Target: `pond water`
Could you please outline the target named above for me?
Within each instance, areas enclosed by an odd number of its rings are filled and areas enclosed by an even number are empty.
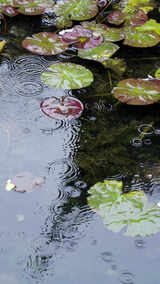
[[[124,181],[124,192],[136,189],[144,190],[150,199],[156,202],[160,201],[160,134],[159,103],[151,106],[141,107],[127,106],[117,102],[110,94],[111,89],[109,83],[107,73],[100,64],[87,61],[80,61],[83,65],[91,69],[95,77],[95,81],[90,87],[68,93],[83,101],[85,109],[81,118],[67,122],[50,119],[41,112],[40,103],[44,98],[52,96],[60,97],[66,94],[64,91],[44,86],[39,78],[41,74],[51,63],[68,61],[80,62],[73,54],[54,57],[46,57],[30,54],[24,51],[19,43],[26,34],[40,31],[42,27],[37,24],[38,19],[30,20],[18,16],[18,20],[10,19],[7,33],[1,32],[0,39],[5,38],[8,43],[5,56],[1,57],[0,72],[0,144],[1,154],[0,173],[1,183],[0,198],[1,202],[0,211],[1,220],[0,233],[0,283],[13,284],[53,283],[60,284],[68,283],[73,284],[91,283],[130,284],[144,284],[158,283],[159,279],[160,247],[159,234],[144,238],[138,237],[134,238],[124,236],[120,233],[113,233],[105,227],[100,217],[90,209],[87,203],[87,190],[95,183],[104,179],[115,179]],[[158,57],[160,53],[159,47],[136,51],[132,48],[123,47],[118,56],[123,57],[127,49],[128,67],[126,77],[143,77],[153,74],[160,65],[159,60],[142,59],[142,57]],[[35,176],[43,177],[45,182],[39,189],[29,193],[7,192],[4,187],[7,180],[19,174],[28,172]],[[119,79],[113,74],[113,85]],[[149,125],[147,135],[142,132]]]

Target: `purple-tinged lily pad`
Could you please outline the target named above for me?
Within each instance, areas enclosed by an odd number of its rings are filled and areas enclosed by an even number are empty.
[[[57,18],[55,20],[55,24],[60,28],[66,27],[70,27],[72,24],[72,20],[79,21],[81,21],[89,19],[93,17],[98,13],[98,9],[97,5],[96,0],[71,0],[73,1],[67,0],[63,0],[57,2],[54,8],[54,12],[57,16]]]
[[[107,25],[103,24],[96,24],[96,22],[94,21],[90,22],[86,21],[81,23],[83,27],[87,28],[88,29],[97,33],[100,33],[103,37],[104,41],[113,41],[113,42],[122,40],[123,38],[124,40],[124,34],[123,29],[117,28],[108,27]]]
[[[40,32],[42,33],[35,34],[31,37],[27,37],[24,41],[23,39],[22,46],[26,49],[30,51],[30,52],[42,55],[55,55],[61,53],[67,49],[68,47],[68,45],[62,41],[61,37],[54,33],[48,32]]]
[[[108,2],[108,0],[96,0],[98,6],[101,7],[105,7]]]
[[[34,176],[29,172],[24,172],[19,174],[18,174],[14,177],[6,182],[6,189],[7,191],[14,190],[18,192],[24,193],[25,192],[31,192],[35,190],[40,188],[44,183],[45,181],[44,177],[40,177]]]
[[[29,15],[39,15],[45,12],[46,9],[51,8],[56,4],[51,0],[15,0],[15,6],[18,7],[18,12],[22,14]]]
[[[93,60],[97,61],[102,63],[112,56],[119,48],[119,46],[111,42],[105,42],[94,48],[86,50],[79,50],[78,52],[78,56],[81,58]]]
[[[5,6],[1,8],[0,6],[0,8],[1,12],[5,15],[10,16],[8,17],[13,17],[19,14],[19,12],[17,11],[18,10],[11,6]]]
[[[119,25],[123,23],[125,19],[125,15],[121,10],[117,9],[115,10],[113,10],[106,18],[108,22],[115,25]]]
[[[125,33],[125,39],[123,43],[123,44],[135,47],[142,47],[140,48],[151,47],[157,45],[160,41],[160,35],[159,35],[154,31],[138,31],[136,27],[133,27],[129,26],[124,29]]]
[[[65,30],[60,32],[60,35],[62,35],[62,40],[66,43],[70,44],[74,44],[74,47],[78,49],[88,49],[93,48],[97,46],[102,43],[103,39],[103,35],[102,37],[101,33],[97,33],[85,28],[84,27],[80,25],[76,25],[71,29],[65,31]]]
[[[145,105],[152,104],[160,100],[160,80],[158,79],[136,79],[133,78],[129,79],[123,80],[118,83],[117,87],[114,87],[112,92],[114,96],[115,97],[120,101],[127,104],[134,105]]]
[[[143,10],[139,9],[140,10],[136,10],[134,14],[130,17],[129,21],[129,25],[136,27],[137,25],[137,27],[142,25],[148,20],[148,16],[147,15]]]
[[[76,98],[67,96],[68,97],[63,97],[60,99],[53,97],[46,98],[45,100],[41,102],[40,107],[43,113],[51,118],[57,119],[60,120],[69,119],[69,120],[78,118],[79,117],[80,117],[82,112],[84,108],[82,102],[77,99]]]
[[[14,4],[14,1],[12,0],[1,0],[0,3],[0,9],[6,6],[12,6],[13,8]]]
[[[58,63],[48,67],[48,71],[43,72],[41,78],[43,82],[47,85],[57,88],[66,89],[78,89],[89,86],[93,81],[93,76],[92,72],[83,66],[77,64],[71,63]]]

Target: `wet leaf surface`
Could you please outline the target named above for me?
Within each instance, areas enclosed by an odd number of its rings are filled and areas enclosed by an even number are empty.
[[[27,38],[23,40],[22,45],[25,49],[29,50],[30,52],[42,55],[53,55],[61,53],[67,49],[68,47],[68,45],[62,41],[61,37],[54,33],[48,32],[40,32],[42,33],[35,34],[31,37],[27,37]]]
[[[115,97],[120,101],[127,104],[134,105],[143,105],[152,104],[156,102],[160,99],[160,80],[158,79],[125,79],[127,80],[120,81],[117,86],[118,87],[113,88],[113,92],[114,96]]]
[[[72,24],[72,20],[80,21],[89,19],[97,15],[98,9],[97,5],[96,0],[71,0],[73,1],[68,0],[64,0],[62,1],[58,1],[55,6],[54,9],[54,13],[59,17],[55,20],[55,24],[59,27],[61,28],[71,26]]]
[[[29,172],[23,172],[18,174],[14,177],[6,182],[6,189],[7,191],[14,190],[18,192],[24,193],[25,192],[31,192],[37,189],[38,189],[44,184],[45,180],[43,177],[38,177],[34,176]]]
[[[108,22],[115,25],[119,25],[123,23],[125,20],[125,14],[121,11],[117,9],[115,10],[113,10],[106,18]]]
[[[137,31],[137,28],[131,27],[127,27],[129,28],[125,28],[125,39],[123,43],[123,44],[135,47],[145,48],[147,47],[151,47],[157,45],[160,41],[160,37],[156,32],[152,31]]]
[[[94,210],[101,216],[104,223],[108,229],[114,232],[119,232],[123,229],[124,235],[131,236],[146,236],[154,234],[160,231],[160,208],[154,204],[148,202],[147,198],[144,192],[140,191],[135,191],[128,193],[122,194],[122,183],[115,180],[106,180],[103,182],[99,182],[90,188],[89,192],[88,203],[90,207]]]
[[[53,97],[46,98],[45,100],[41,102],[40,107],[43,113],[51,118],[62,120],[66,119],[68,120],[75,119],[81,116],[81,114],[83,110],[83,104],[77,99],[76,98],[67,96],[68,97],[63,97],[60,99]]]
[[[78,56],[81,58],[93,60],[97,61],[102,63],[113,55],[119,48],[119,46],[110,42],[105,42],[94,48],[86,50],[79,50],[78,52]]]
[[[15,6],[18,7],[18,12],[25,15],[40,15],[45,12],[46,9],[48,8],[52,8],[54,6],[54,2],[51,0],[19,0],[15,0]]]
[[[80,89],[80,88],[89,86],[93,81],[93,75],[91,71],[80,65],[72,63],[58,63],[48,67],[48,71],[42,73],[42,74],[41,78],[44,83],[50,86],[52,86],[56,88],[67,89]]]

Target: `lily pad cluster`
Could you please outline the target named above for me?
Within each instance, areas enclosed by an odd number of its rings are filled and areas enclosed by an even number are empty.
[[[154,234],[160,232],[160,209],[158,204],[153,204],[149,202],[145,193],[141,191],[135,191],[127,193],[122,192],[123,187],[123,183],[115,180],[104,180],[103,182],[99,182],[92,186],[89,190],[88,205],[94,210],[101,216],[104,223],[108,229],[114,232],[121,232],[127,236],[140,236],[142,237]]]

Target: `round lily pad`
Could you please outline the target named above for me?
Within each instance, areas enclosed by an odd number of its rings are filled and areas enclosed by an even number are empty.
[[[78,56],[82,58],[93,60],[97,61],[102,63],[113,55],[119,48],[119,46],[110,42],[105,42],[94,48],[86,50],[79,50],[78,52]]]
[[[108,22],[115,25],[119,25],[123,23],[125,20],[125,15],[120,9],[116,9],[111,12],[110,13],[106,18]]]
[[[55,5],[53,1],[51,0],[19,0],[15,0],[15,6],[18,7],[18,12],[25,15],[39,15],[45,12],[46,9],[49,8],[53,7]]]
[[[58,34],[62,35],[62,40],[66,43],[70,44],[74,44],[74,47],[78,49],[88,49],[93,48],[97,46],[103,42],[103,35],[102,37],[101,33],[97,33],[88,29],[87,29],[80,25],[77,25],[72,28],[72,29],[62,31]]]
[[[99,182],[90,188],[89,192],[88,203],[90,207],[94,210],[101,216],[104,223],[108,229],[114,232],[119,232],[123,229],[123,234],[129,236],[142,236],[142,237],[154,234],[160,231],[160,208],[154,204],[150,203],[147,198],[144,192],[140,191],[136,191],[122,194],[123,183],[115,180],[106,180],[103,182]]]
[[[80,65],[72,63],[58,63],[48,67],[48,71],[43,72],[41,78],[44,83],[50,86],[52,86],[56,88],[67,89],[79,89],[83,87],[89,86],[93,81],[93,75],[91,71]]]
[[[40,188],[44,183],[45,181],[44,177],[37,177],[32,175],[32,173],[28,172],[23,172],[18,174],[10,180],[9,179],[6,183],[6,189],[7,191],[14,190],[18,192],[24,193],[25,192],[31,192],[35,190]]]
[[[54,33],[48,32],[40,32],[42,33],[35,34],[31,37],[27,37],[24,41],[23,39],[22,45],[23,47],[33,53],[35,53],[41,55],[55,55],[61,53],[67,49],[68,49],[68,45],[62,41],[61,37]]]
[[[134,79],[133,78],[129,79],[123,80],[118,83],[117,87],[113,88],[112,92],[117,99],[122,102],[127,104],[134,105],[143,105],[152,104],[160,100],[160,80],[158,79]]]
[[[43,113],[48,116],[52,118],[60,120],[69,119],[69,120],[74,119],[80,117],[81,114],[83,110],[83,104],[77,99],[76,98],[67,96],[68,97],[63,97],[60,99],[53,97],[46,98],[45,100],[41,102],[40,107]]]
[[[135,47],[145,48],[146,47],[151,47],[157,45],[160,41],[160,36],[154,31],[138,31],[136,27],[131,27],[131,26],[124,29],[125,33],[125,39],[123,43],[123,44]]]

